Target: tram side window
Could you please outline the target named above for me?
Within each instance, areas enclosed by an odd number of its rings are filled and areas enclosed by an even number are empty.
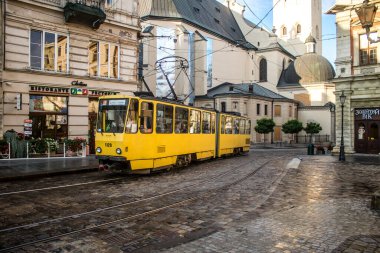
[[[189,114],[188,109],[179,107],[176,107],[175,110],[175,133],[188,133],[188,118]]]
[[[240,134],[244,134],[245,132],[245,121],[246,120],[242,119],[241,118],[239,128],[239,132]]]
[[[239,124],[240,120],[236,118],[233,119],[234,124],[233,127],[234,125],[233,130],[233,134],[239,134]]]
[[[225,128],[225,134],[232,134],[232,117],[226,117],[224,128]]]
[[[216,115],[217,114],[213,113],[211,115],[211,133],[214,134],[215,132],[216,124],[215,126],[216,120]]]
[[[173,131],[173,106],[166,105],[162,104],[157,104],[156,126],[156,133],[172,133]]]
[[[221,128],[220,126],[221,130],[221,134],[225,134],[225,123],[226,121],[225,116],[221,116]]]
[[[129,110],[127,120],[125,131],[127,133],[137,133],[138,113],[138,104],[139,104],[137,99],[132,99],[130,102]]]
[[[202,119],[202,133],[207,134],[211,133],[211,127],[210,129],[211,123],[211,114],[208,112],[203,112]]]
[[[152,133],[153,125],[153,103],[146,102],[142,102],[141,104],[140,121],[140,132],[143,133]]]
[[[190,110],[190,133],[201,133],[201,112],[196,110]]]
[[[247,134],[251,134],[251,120],[247,120],[245,126],[245,133]]]

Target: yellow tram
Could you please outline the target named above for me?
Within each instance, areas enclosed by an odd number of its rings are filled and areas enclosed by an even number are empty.
[[[112,95],[99,98],[99,107],[95,140],[96,156],[100,163],[99,167],[101,170],[122,171],[137,173],[148,173],[153,170],[169,168],[175,166],[184,166],[195,160],[200,160],[242,153],[249,151],[251,122],[248,118],[228,113],[220,113],[212,110],[185,105],[167,100],[158,99],[151,97],[140,97],[121,95]]]

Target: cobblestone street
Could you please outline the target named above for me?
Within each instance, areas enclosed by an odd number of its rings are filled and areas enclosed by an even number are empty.
[[[113,176],[90,173],[2,183],[0,197],[0,252],[348,252],[368,252],[380,253],[380,213],[370,209],[371,195],[380,188],[380,165],[378,157],[368,156],[356,158],[348,157],[345,163],[338,162],[335,156],[306,156],[304,150],[253,150],[246,156],[215,160],[194,164],[188,167],[147,176]]]

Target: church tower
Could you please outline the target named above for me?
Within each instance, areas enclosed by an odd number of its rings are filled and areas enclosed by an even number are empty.
[[[316,39],[316,53],[320,55],[322,54],[322,13],[321,0],[273,0],[273,5],[276,5],[273,10],[273,24],[275,32],[279,39],[285,41],[289,45],[284,45],[288,51],[292,53],[296,56],[303,55],[305,52],[305,47],[304,43],[308,36],[310,35]]]

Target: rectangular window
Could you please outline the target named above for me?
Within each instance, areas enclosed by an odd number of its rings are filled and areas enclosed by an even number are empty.
[[[274,116],[277,117],[281,117],[281,105],[275,105],[274,108]]]
[[[138,109],[139,103],[137,99],[131,99],[128,111],[128,115],[127,120],[125,131],[127,133],[137,133],[138,119]]]
[[[209,112],[203,112],[202,119],[202,133],[207,134],[211,133],[211,113]]]
[[[147,102],[143,102],[141,103],[140,122],[140,132],[143,133],[152,133],[153,125],[153,103]]]
[[[189,113],[188,109],[179,107],[176,107],[175,110],[175,133],[188,133],[188,119]]]
[[[63,72],[67,72],[68,68],[68,53],[67,48],[68,40],[67,36],[36,30],[31,30],[30,35],[30,69]]]
[[[260,104],[257,104],[257,115],[260,115]]]
[[[108,78],[119,78],[119,46],[107,43],[91,41],[89,45],[89,76],[98,76]]]
[[[123,133],[127,111],[127,107],[130,99],[103,99],[99,101],[98,121],[97,124],[97,132],[116,133]]]
[[[359,36],[359,55],[360,65],[364,65],[377,64],[377,50],[376,45],[378,44],[371,44],[368,39],[366,34],[363,34]],[[374,39],[375,41],[377,38],[377,34],[378,33],[374,32],[370,34],[370,38]]]
[[[289,107],[289,117],[293,117],[293,108],[290,104]]]
[[[196,134],[197,133],[201,133],[201,112],[196,110],[190,110],[190,133]]]
[[[264,115],[268,115],[268,105],[264,105]]]
[[[157,109],[156,114],[157,112],[156,119],[156,133],[172,133],[173,131],[173,106],[166,105],[162,104],[157,104]]]

